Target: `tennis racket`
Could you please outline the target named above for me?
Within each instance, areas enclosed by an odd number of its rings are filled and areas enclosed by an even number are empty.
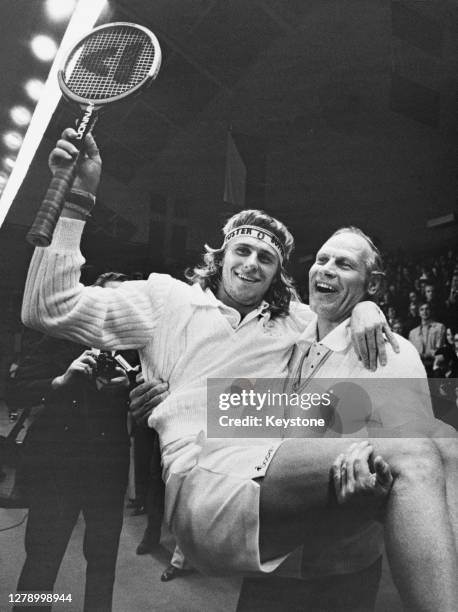
[[[159,43],[155,35],[146,28],[132,23],[118,22],[103,25],[94,29],[75,44],[67,55],[58,74],[59,85],[66,100],[79,106],[80,112],[76,125],[77,135],[74,144],[81,149],[85,136],[93,127],[101,110],[111,104],[122,100],[143,90],[158,74],[162,56]],[[36,246],[46,247],[50,244],[54,230],[64,204],[67,193],[74,181],[79,155],[72,162],[58,169],[55,173],[34,222],[27,235],[27,241]]]

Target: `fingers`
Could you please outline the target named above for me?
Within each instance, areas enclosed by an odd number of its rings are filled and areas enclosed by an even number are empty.
[[[374,460],[374,466],[376,477],[376,482],[384,489],[389,490],[393,482],[393,478],[389,464],[380,456],[377,456]]]
[[[156,385],[149,390],[144,394],[144,404],[148,406],[148,408],[153,408],[157,406],[164,401],[169,394],[168,387],[168,383],[161,383]]]
[[[146,420],[154,408],[164,401],[169,394],[168,390],[169,386],[167,382],[157,380],[148,382],[142,383],[132,390],[130,394],[130,411],[137,422]]]
[[[376,337],[376,333],[375,329],[367,330],[366,337],[367,348],[368,350],[369,368],[371,371],[375,371],[377,366],[377,350]]]
[[[383,330],[389,343],[390,343],[394,351],[394,352],[399,353],[400,349],[399,344],[394,334],[387,323],[383,325]]]
[[[336,496],[338,503],[344,503],[345,500],[343,495],[342,486],[342,466],[344,462],[345,458],[343,454],[340,454],[336,459],[333,464],[331,470],[332,479]]]
[[[375,479],[369,468],[369,458],[373,451],[372,445],[368,441],[363,441],[358,443],[353,443],[344,454],[339,455],[332,465],[331,471],[334,488],[338,503],[345,503],[355,498],[359,494],[367,492],[373,485]]]
[[[94,137],[90,131],[86,136],[84,140],[84,151],[87,156],[92,159],[100,158],[99,150]]]
[[[89,350],[87,350],[78,357],[77,360],[83,363],[86,363],[92,366],[96,366],[96,358],[93,352]]]
[[[149,381],[143,382],[139,384],[131,391],[130,396],[131,401],[135,400],[139,400],[141,398],[147,393],[156,385],[163,383],[159,379],[154,381]]]
[[[348,489],[349,493],[363,489],[364,489],[367,479],[370,475],[369,462],[369,458],[373,450],[373,448],[368,441],[360,441],[362,442],[352,444],[348,450],[346,463],[347,481]]]
[[[357,444],[351,444],[346,455],[346,459],[342,465],[342,477],[343,485],[348,493],[352,494],[355,488],[354,467],[354,461],[355,457],[353,452]]]
[[[381,326],[377,326],[375,333],[376,347],[376,351],[378,355],[379,362],[381,366],[385,366],[387,362],[387,356],[386,351],[385,340],[383,335]]]
[[[359,345],[358,338],[352,331],[351,333],[351,339],[353,348],[357,356],[360,361],[362,360],[361,350]]]
[[[67,162],[67,163],[73,161],[78,155],[79,151],[74,143],[77,133],[75,129],[69,127],[63,131],[61,137],[57,142],[49,157],[49,165],[52,169],[57,165]],[[85,137],[82,149],[86,157],[95,160],[100,161],[100,154],[95,140],[93,135],[90,133]]]
[[[150,400],[145,402],[131,402],[130,407],[130,411],[135,421],[140,424],[147,424],[148,419],[152,413],[155,407],[167,398],[169,394],[168,390],[165,391],[160,393]]]
[[[124,372],[122,375],[109,379],[110,380],[101,379],[103,383],[103,390],[111,391],[110,390],[125,388],[126,390],[129,386],[129,381],[127,376]]]
[[[366,340],[366,336],[364,332],[359,333],[355,334],[354,339],[354,346],[356,342],[357,350],[359,357],[363,363],[365,368],[370,369],[370,365],[369,354],[367,345]]]
[[[74,145],[70,142],[66,140],[61,139],[57,141],[56,146],[51,152],[49,158],[49,166],[52,172],[59,166],[70,163],[75,159],[78,154],[78,151]]]
[[[369,462],[369,458],[374,449],[368,441],[362,441],[362,442],[354,444],[350,456],[349,461],[351,462],[354,479],[356,483],[363,485],[368,477],[370,476]]]

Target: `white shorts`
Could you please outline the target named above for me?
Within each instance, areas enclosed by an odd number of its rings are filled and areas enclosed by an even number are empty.
[[[261,564],[259,546],[259,514],[260,486],[256,479],[264,477],[267,469],[282,440],[268,442],[261,440],[222,440],[211,439],[203,442],[202,449],[195,457],[194,467],[181,472],[172,469],[168,474],[166,485],[166,519],[186,558],[193,567],[207,574],[218,574],[260,572],[272,572],[285,560],[285,556]]]

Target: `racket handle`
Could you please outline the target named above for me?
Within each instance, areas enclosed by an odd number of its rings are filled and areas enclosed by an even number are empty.
[[[64,205],[66,196],[75,178],[78,157],[68,165],[63,168],[58,168],[55,173],[33,223],[26,237],[27,241],[34,246],[47,247],[51,242],[55,227]]]

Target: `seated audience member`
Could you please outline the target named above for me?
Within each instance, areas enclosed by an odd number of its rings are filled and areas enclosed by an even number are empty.
[[[458,328],[458,267],[453,273],[450,283],[450,288],[449,293],[444,305],[444,321],[446,324],[455,328]]]
[[[420,323],[420,318],[418,315],[418,306],[414,303],[411,302],[408,307],[408,312],[407,316],[404,321],[404,327],[406,336],[407,338],[411,330],[417,327]]]
[[[410,331],[409,336],[409,341],[414,345],[418,352],[424,365],[428,375],[432,375],[432,368],[434,357],[436,350],[442,346],[445,336],[445,327],[442,323],[432,320],[430,305],[426,303],[422,303],[419,308],[419,313],[421,322],[419,326]]]
[[[392,324],[391,328],[393,332],[401,336],[404,336],[404,327],[402,322],[400,318],[395,318],[392,323]]]
[[[391,329],[393,328],[393,324],[394,322],[397,318],[397,311],[395,307],[393,306],[388,306],[387,311],[387,317],[388,325],[389,323]]]
[[[443,304],[437,295],[436,287],[430,283],[426,283],[424,290],[424,301],[430,306],[431,315],[435,320],[442,321],[444,320],[444,311]]]

